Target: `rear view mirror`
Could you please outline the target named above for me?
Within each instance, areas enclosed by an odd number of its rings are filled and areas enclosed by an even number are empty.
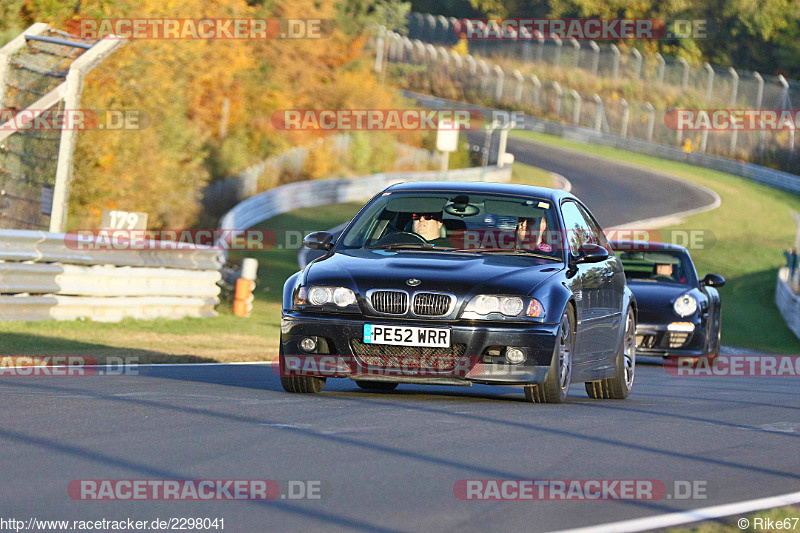
[[[311,249],[327,251],[332,248],[333,235],[330,233],[321,231],[311,233],[306,236],[303,241],[304,246]]]
[[[587,243],[582,245],[580,248],[580,254],[577,259],[577,263],[595,263],[605,261],[609,256],[609,252],[604,247],[594,244]]]
[[[721,275],[710,273],[705,276],[701,282],[701,284],[706,286],[713,287],[721,287],[725,285],[725,280]]]

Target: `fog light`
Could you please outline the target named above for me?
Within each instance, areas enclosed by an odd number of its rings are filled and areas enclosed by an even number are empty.
[[[509,347],[506,351],[505,357],[508,362],[512,364],[518,364],[524,361],[525,357],[525,353],[521,349],[513,347]]]
[[[673,332],[685,332],[690,333],[694,331],[695,327],[694,323],[688,322],[673,322],[667,326],[668,331]]]
[[[305,352],[309,353],[314,351],[317,347],[317,343],[315,339],[310,337],[306,337],[300,340],[300,348]]]

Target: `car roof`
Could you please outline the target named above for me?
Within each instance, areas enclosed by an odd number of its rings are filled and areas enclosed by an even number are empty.
[[[610,241],[611,246],[616,250],[624,250],[629,249],[641,251],[658,250],[675,251],[688,254],[688,250],[684,247],[676,244],[670,243],[646,241],[616,240],[614,241]]]
[[[530,196],[550,200],[557,203],[564,198],[576,199],[573,195],[565,191],[543,187],[538,187],[525,185],[493,182],[422,182],[405,182],[392,185],[384,190],[384,192],[417,191],[444,192],[456,192],[486,194],[498,194],[520,196]]]

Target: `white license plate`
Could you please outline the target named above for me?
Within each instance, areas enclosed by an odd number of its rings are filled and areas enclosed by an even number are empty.
[[[439,347],[450,348],[450,330],[442,328],[410,327],[411,326],[391,326],[364,324],[363,341],[366,344],[382,344],[427,347]]]

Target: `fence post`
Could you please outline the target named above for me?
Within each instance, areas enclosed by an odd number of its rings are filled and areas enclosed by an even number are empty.
[[[627,132],[630,115],[630,108],[629,104],[626,99],[622,98],[620,102],[623,107],[622,123],[621,127],[621,131],[620,133],[622,137],[627,137]]]
[[[519,104],[521,102],[523,91],[524,80],[523,75],[519,72],[521,71],[514,69],[513,74],[517,84],[516,86],[516,90],[514,98],[515,102]]]
[[[380,25],[378,32],[378,36],[376,44],[376,50],[375,65],[374,69],[376,73],[380,74],[382,70],[383,59],[384,53],[384,47],[385,27]]]
[[[589,45],[592,50],[592,65],[591,70],[593,75],[597,77],[598,66],[599,68],[599,63],[600,49],[596,42],[592,40],[593,41],[589,41]]]
[[[481,76],[480,85],[480,89],[482,93],[486,92],[488,88],[489,67],[483,59],[477,61],[477,66],[480,70],[480,78]]]
[[[783,75],[779,75],[778,78],[779,83],[782,85],[781,100],[781,105],[780,103],[782,109],[786,109],[790,107],[789,94],[789,85],[787,81]]]
[[[554,61],[554,66],[559,66],[561,55],[563,42],[557,35],[553,35],[553,40],[556,45],[556,53]]]
[[[634,48],[631,53],[635,60],[634,74],[636,78],[641,78],[642,62],[643,61],[642,54],[637,50],[639,49]]]
[[[602,120],[604,112],[604,108],[602,99],[596,92],[593,96],[593,100],[595,101],[597,107],[596,109],[594,125],[594,129],[599,132],[602,128]]]
[[[556,94],[555,103],[555,110],[556,114],[560,117],[562,98],[563,92],[558,82],[552,82],[553,88]]]
[[[580,114],[582,101],[580,95],[576,90],[573,89],[568,91],[568,94],[575,100],[573,111],[573,122],[576,126],[580,124]]]
[[[665,70],[665,61],[663,57],[660,53],[656,53],[656,57],[658,65],[657,70],[657,81],[658,85],[663,87],[664,82]]]
[[[576,38],[572,37],[570,41],[573,47],[573,67],[578,68],[579,66],[580,52],[581,48],[580,44]]]
[[[646,102],[644,107],[648,110],[647,133],[647,138],[648,142],[652,142],[654,134],[655,118],[655,108],[650,102]]]
[[[504,73],[501,67],[495,64],[492,70],[495,75],[496,80],[495,91],[494,97],[496,102],[502,102],[504,81]]]
[[[534,34],[537,38],[538,44],[536,55],[536,60],[541,62],[543,57],[543,49],[545,40],[541,33],[538,30],[534,30]]]
[[[729,104],[732,108],[736,103],[738,95],[739,76],[737,72],[733,67],[729,67],[728,71],[733,81],[732,82],[731,92],[729,100]]]
[[[437,15],[437,20],[441,26],[443,31],[439,38],[439,42],[447,42],[447,38],[449,31],[449,22],[447,18],[441,15]]]
[[[530,61],[532,58],[532,49],[531,51],[532,43],[532,34],[525,28],[520,28],[520,33],[522,41],[522,57],[523,61]]]
[[[460,74],[463,64],[463,60],[461,56],[456,52],[451,50],[449,54],[455,66],[456,73]]]
[[[428,41],[431,42],[435,40],[436,36],[436,20],[433,15],[428,13],[424,15],[424,19],[427,24],[427,31],[424,32],[423,35],[429,35]]]
[[[707,105],[710,101],[712,96],[713,91],[713,87],[715,75],[713,68],[708,62],[704,62],[704,68],[707,73],[706,100]]]
[[[534,87],[533,98],[533,102],[535,107],[540,107],[540,101],[541,83],[536,75],[530,75],[529,77]]]
[[[763,94],[764,82],[763,78],[757,71],[752,74],[757,81],[757,91],[754,106],[755,109],[761,109],[762,107]]]
[[[679,58],[678,61],[683,67],[683,73],[681,86],[682,90],[686,90],[688,88],[688,84],[690,67],[687,61],[683,58]]]
[[[613,58],[612,75],[612,79],[616,80],[618,78],[619,70],[620,52],[617,46],[611,43],[610,47],[614,56]]]

